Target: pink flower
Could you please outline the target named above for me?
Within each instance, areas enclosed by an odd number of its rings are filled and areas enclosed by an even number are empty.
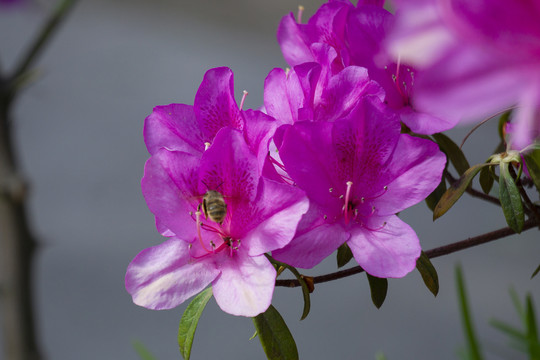
[[[162,244],[144,250],[129,264],[126,275],[126,289],[132,296],[135,303],[150,309],[166,309],[173,308],[211,284],[216,301],[223,311],[234,315],[253,316],[265,311],[270,306],[275,281],[276,271],[264,254],[284,246],[292,239],[299,220],[308,207],[308,202],[303,192],[297,188],[262,178],[256,156],[252,153],[240,131],[226,126],[217,132],[210,147],[200,156],[181,151],[173,151],[163,148],[156,150],[147,162],[142,183],[143,194],[150,209],[170,238]],[[201,209],[204,194],[213,189],[221,194],[225,212],[224,217],[215,221]]]
[[[205,74],[194,100],[194,105],[176,104],[155,107],[153,113],[146,118],[144,129],[144,138],[148,150],[152,155],[162,148],[178,151],[182,151],[201,156],[207,146],[211,144],[218,131],[225,127],[231,127],[242,131],[250,149],[257,155],[262,169],[268,150],[268,143],[274,132],[277,124],[274,119],[259,111],[251,110],[244,111],[237,105],[234,95],[234,88],[233,73],[229,68],[221,67],[208,70]]]
[[[392,52],[422,71],[417,78],[414,102],[420,109],[436,111],[460,118],[464,121],[479,120],[516,104],[517,108],[514,118],[516,129],[512,145],[516,148],[523,148],[540,137],[540,0],[517,1],[513,2],[498,0],[395,0],[398,6],[397,21],[389,46]]]
[[[278,68],[272,70],[265,80],[264,97],[265,108],[268,114],[275,118],[279,124],[291,124],[297,121],[334,121],[347,115],[363,96],[372,95],[379,97],[382,101],[385,97],[384,91],[379,84],[369,78],[367,69],[357,66],[348,66],[335,73],[330,70],[331,65],[337,57],[335,49],[323,43],[317,43],[312,46],[312,50],[316,54],[317,62],[309,62],[298,65],[286,72]]]
[[[283,18],[278,29],[278,39],[287,62],[293,67],[306,62],[321,62],[318,52],[322,44],[331,47],[336,54],[327,69],[334,74],[351,65],[366,68],[370,78],[378,83],[386,93],[385,102],[400,115],[401,120],[416,133],[430,134],[451,128],[457,123],[457,118],[443,118],[427,112],[419,112],[411,100],[415,90],[415,78],[417,71],[409,66],[402,65],[387,53],[384,45],[387,35],[394,25],[394,16],[382,7],[383,1],[360,1],[356,7],[347,0],[331,0],[320,8],[307,24],[296,23],[293,13]]]
[[[439,183],[445,164],[445,156],[433,142],[400,133],[399,117],[375,96],[369,96],[364,98],[346,118],[330,122],[297,122],[286,130],[280,150],[280,156],[290,176],[298,186],[305,191],[310,200],[310,208],[299,224],[295,238],[284,248],[273,252],[273,256],[278,260],[297,267],[311,268],[328,256],[344,243],[348,244],[357,262],[370,274],[379,277],[403,277],[414,268],[421,251],[415,231],[397,217],[397,213],[421,201],[435,189]]]

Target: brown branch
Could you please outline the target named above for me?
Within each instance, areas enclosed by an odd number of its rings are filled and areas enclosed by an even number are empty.
[[[496,240],[516,233],[508,227],[506,227],[474,237],[426,251],[426,255],[430,258],[434,258],[469,248]],[[313,283],[317,284],[335,280],[363,272],[364,270],[359,266],[328,274],[313,277]],[[299,282],[295,279],[285,279],[281,280],[276,280],[276,286],[289,287],[296,287],[300,286]],[[527,220],[524,224],[523,231],[540,226],[540,222],[533,220]]]
[[[12,141],[10,123],[8,117],[8,103],[5,97],[0,97],[0,272],[1,276],[0,281],[1,289],[0,296],[5,358],[11,360],[36,360],[41,359],[36,340],[34,321],[32,281],[32,267],[36,244],[30,230],[25,203],[26,197],[26,188],[25,183],[18,172]]]

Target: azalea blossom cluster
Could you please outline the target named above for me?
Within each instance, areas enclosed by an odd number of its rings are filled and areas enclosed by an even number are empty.
[[[394,30],[400,27],[405,34],[406,21],[399,22],[394,15],[385,10],[381,0],[362,0],[355,6],[348,1],[332,0],[325,4],[304,24],[292,14],[283,18],[278,28],[278,40],[290,69],[272,69],[265,80],[263,107],[259,110],[244,110],[235,100],[232,70],[223,67],[208,70],[198,90],[193,105],[177,104],[156,107],[144,124],[144,139],[151,157],[146,163],[142,186],[143,195],[156,220],[157,230],[168,239],[161,244],[142,251],[128,266],[125,286],[136,304],[152,309],[171,309],[211,285],[214,297],[222,310],[234,315],[255,316],[266,310],[271,302],[277,271],[269,257],[295,267],[312,268],[346,243],[356,261],[369,275],[382,278],[401,278],[414,269],[422,250],[415,231],[397,216],[399,212],[423,200],[439,185],[447,159],[437,145],[424,136],[450,129],[462,118],[462,114],[452,113],[441,107],[418,107],[416,102],[417,80],[423,78],[424,64],[403,63],[393,52],[400,42]],[[415,6],[439,3],[435,0],[414,0]]]

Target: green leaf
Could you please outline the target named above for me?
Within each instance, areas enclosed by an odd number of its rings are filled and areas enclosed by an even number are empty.
[[[347,244],[348,243],[344,243],[338,248],[337,255],[337,264],[338,268],[340,268],[347,264],[353,257],[352,251],[350,249]]]
[[[523,208],[519,191],[509,171],[509,163],[501,162],[500,166],[499,189],[499,197],[505,218],[509,227],[517,233],[521,233],[524,223],[524,217]]]
[[[366,273],[370,288],[371,294],[371,298],[374,305],[378,308],[380,308],[384,302],[387,294],[388,286],[388,282],[386,278],[379,278]]]
[[[206,305],[212,296],[212,288],[209,287],[197,295],[187,307],[180,321],[178,335],[178,343],[180,348],[180,352],[183,358],[186,360],[190,359],[191,350],[194,337],[198,322]]]
[[[447,157],[454,167],[460,176],[464,174],[466,170],[470,168],[470,166],[464,154],[460,148],[450,138],[445,135],[441,133],[437,133],[432,135],[438,144],[440,148],[447,156]]]
[[[467,352],[471,360],[480,360],[483,358],[481,354],[480,349],[474,330],[471,316],[468,304],[466,292],[462,273],[461,269],[458,265],[456,268],[456,281],[458,293],[459,302],[463,323],[465,333],[467,342]]]
[[[287,326],[278,311],[272,305],[263,313],[256,316],[253,319],[260,342],[266,355],[268,360],[291,360],[298,359],[299,357],[295,342]]]
[[[491,319],[490,321],[490,325],[491,325],[499,330],[504,333],[512,339],[517,342],[524,342],[526,339],[526,335],[519,330],[510,325],[495,319]]]
[[[137,353],[141,360],[154,360],[156,359],[147,349],[142,342],[141,342],[137,340],[133,342],[133,347]]]
[[[525,311],[521,303],[521,301],[515,289],[511,288],[510,287],[509,293],[513,304],[515,309],[522,321],[525,322]]]
[[[535,360],[540,359],[540,344],[538,338],[538,332],[537,328],[534,308],[531,295],[529,294],[526,299],[526,320],[527,338],[527,342],[529,354],[531,360]]]
[[[422,251],[420,256],[417,261],[416,266],[417,270],[419,271],[426,286],[433,295],[437,296],[439,289],[438,275],[435,268],[426,254]]]
[[[253,335],[248,339],[251,340],[258,336],[258,334],[257,330],[256,330]]]
[[[299,272],[296,268],[285,263],[280,262],[274,259],[270,255],[266,254],[265,255],[271,263],[277,265],[278,267],[282,267],[288,269],[294,275],[301,285],[304,303],[303,313],[300,320],[305,319],[308,315],[310,311],[310,294],[313,290],[310,291],[310,288],[303,276]]]
[[[531,279],[535,277],[540,271],[540,264],[536,269],[531,276]]]
[[[451,186],[443,195],[440,200],[435,207],[433,214],[433,221],[445,214],[455,203],[463,194],[474,178],[477,174],[483,167],[490,166],[490,164],[485,163],[476,165],[470,168],[454,183]]]
[[[437,187],[425,200],[428,207],[431,211],[434,211],[436,205],[447,190],[446,183],[444,176],[441,180],[441,181]]]
[[[540,149],[537,149],[529,153],[524,155],[525,162],[527,166],[527,169],[538,191],[540,191]]]
[[[492,168],[490,167],[483,167],[480,172],[479,179],[480,184],[482,189],[485,194],[489,194],[493,186],[494,182],[494,178],[492,174]]]

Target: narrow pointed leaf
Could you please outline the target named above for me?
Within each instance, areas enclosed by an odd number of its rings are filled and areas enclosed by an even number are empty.
[[[337,255],[337,264],[338,268],[340,268],[346,265],[353,257],[352,251],[350,249],[346,243],[344,243],[338,248]]]
[[[256,330],[253,335],[248,339],[251,340],[258,336],[258,334],[257,330]]]
[[[522,342],[526,341],[526,335],[516,328],[512,326],[498,320],[494,319],[490,320],[490,325],[491,325],[499,330],[504,333],[513,340],[517,342]]]
[[[483,167],[489,166],[490,165],[485,163],[476,165],[470,168],[446,191],[437,204],[433,212],[433,219],[435,220],[446,213],[464,193],[470,184],[473,179]]]
[[[437,271],[426,254],[422,251],[420,256],[417,261],[416,268],[420,273],[425,284],[429,291],[435,296],[437,296],[439,289],[439,284]]]
[[[447,190],[446,181],[443,175],[443,177],[441,181],[437,187],[425,200],[428,207],[431,211],[434,211],[435,207],[442,197],[446,191]]]
[[[526,319],[527,339],[528,351],[531,359],[540,359],[540,344],[538,340],[538,331],[536,321],[535,313],[531,295],[529,294],[526,299]]]
[[[456,269],[456,281],[458,293],[459,302],[463,323],[465,333],[467,342],[467,352],[471,360],[479,360],[483,359],[473,326],[466,293],[462,272],[459,266]]]
[[[523,208],[519,191],[508,169],[508,163],[501,163],[500,166],[499,189],[499,197],[505,218],[509,227],[517,233],[520,233],[523,227],[524,221],[524,217]]]
[[[540,264],[536,269],[531,276],[531,279],[535,277],[540,271]]]
[[[272,305],[263,313],[256,316],[253,319],[259,339],[268,360],[295,360],[299,358],[297,348],[293,337],[283,319],[277,310]]]
[[[525,310],[522,305],[518,295],[514,288],[510,288],[509,293],[513,304],[516,311],[524,323],[525,321],[526,316],[525,314]]]
[[[481,170],[479,177],[479,181],[482,189],[485,194],[489,194],[493,186],[494,182],[494,178],[492,174],[492,168],[490,167],[483,167]]]
[[[529,153],[524,156],[525,162],[527,166],[527,169],[538,191],[540,191],[540,149],[537,149]]]
[[[454,167],[460,176],[464,174],[466,170],[470,168],[470,166],[464,154],[457,144],[445,135],[441,133],[433,134],[433,137],[438,144],[440,148],[447,156],[447,157]]]
[[[210,287],[197,295],[187,307],[183,314],[179,325],[178,338],[178,343],[182,357],[186,360],[190,359],[191,350],[194,337],[198,322],[206,305],[212,296],[212,288]]]
[[[371,294],[371,298],[374,305],[378,308],[380,308],[384,302],[387,294],[388,286],[388,282],[386,278],[378,278],[366,273],[369,283]]]
[[[133,346],[138,355],[141,360],[156,360],[156,359],[144,345],[143,343],[137,340],[133,342]]]

